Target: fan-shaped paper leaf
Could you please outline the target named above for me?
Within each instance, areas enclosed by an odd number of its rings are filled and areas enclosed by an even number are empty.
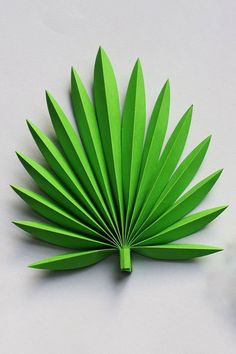
[[[134,64],[121,113],[116,79],[110,60],[101,47],[95,61],[93,90],[94,102],[89,96],[77,72],[72,67],[71,76],[71,102],[78,132],[74,128],[64,112],[52,95],[46,92],[47,105],[56,136],[56,144],[31,122],[27,122],[32,135],[41,153],[48,164],[48,168],[22,154],[18,154],[20,161],[38,186],[46,195],[39,194],[25,188],[13,186],[14,191],[39,215],[48,220],[48,224],[31,221],[15,221],[16,225],[40,239],[62,247],[78,249],[78,252],[58,255],[32,264],[33,268],[62,270],[85,267],[101,260],[114,252],[119,253],[120,270],[132,272],[131,251],[156,259],[182,260],[202,256],[219,251],[218,247],[198,245],[168,244],[174,241],[185,237],[200,230],[218,216],[226,207],[222,206],[190,214],[207,195],[221,174],[221,170],[215,172],[192,187],[185,192],[201,165],[208,148],[210,137],[204,140],[191,151],[183,161],[179,163],[185,146],[191,122],[192,106],[188,109],[180,120],[164,145],[168,122],[170,103],[170,88],[167,80],[157,99],[145,134],[146,113],[144,80],[139,60]]]

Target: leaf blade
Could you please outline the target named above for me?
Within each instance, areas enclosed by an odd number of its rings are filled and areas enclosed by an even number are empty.
[[[37,145],[43,156],[49,165],[56,175],[61,181],[73,194],[80,201],[84,207],[89,205],[91,209],[95,210],[92,204],[90,199],[84,190],[83,186],[80,184],[79,180],[74,173],[67,161],[59,150],[51,140],[35,125],[31,122],[27,121],[28,126],[31,133]]]
[[[80,78],[76,70],[72,67],[71,76],[71,96],[72,106],[76,122],[84,148],[88,156],[93,172],[97,178],[98,182],[113,218],[117,226],[118,222],[113,199],[109,180],[105,161],[101,141],[97,120],[94,108],[92,103]]]
[[[19,159],[29,174],[37,184],[43,192],[44,192],[54,200],[62,207],[77,217],[83,222],[91,226],[103,231],[108,232],[104,229],[106,226],[101,217],[101,223],[103,223],[103,226],[97,223],[97,221],[80,205],[77,202],[67,191],[60,183],[48,170],[32,159],[20,153],[16,153]]]
[[[67,229],[67,230],[71,230],[82,234],[87,236],[92,234],[99,238],[103,236],[94,228],[92,228],[80,222],[70,214],[47,198],[35,192],[29,190],[25,188],[15,186],[11,186],[14,191],[37,213],[41,216],[57,225],[61,226]]]
[[[147,246],[134,248],[133,251],[139,254],[153,259],[164,260],[187,260],[198,257],[206,256],[223,250],[223,249],[218,247],[212,246],[203,245],[189,244],[167,244],[169,245]]]
[[[145,92],[143,75],[141,65],[139,60],[137,60],[132,72],[128,86],[123,110],[121,131],[122,143],[122,163],[123,175],[124,201],[126,210],[132,209],[134,197],[137,187],[142,156],[145,126],[146,107],[145,100]]]
[[[156,235],[137,243],[139,245],[149,245],[164,244],[175,241],[179,239],[183,238],[200,230],[215,219],[219,215],[228,207],[226,206],[222,206],[214,208],[205,210],[191,215],[184,218]]]
[[[48,108],[52,123],[58,139],[66,156],[68,161],[71,165],[79,179],[80,179],[81,183],[91,199],[96,206],[103,218],[107,223],[109,227],[115,228],[112,220],[108,210],[102,196],[93,173],[86,155],[84,150],[82,147],[78,137],[69,120],[59,105],[50,93],[46,91],[46,97]]]
[[[121,167],[121,119],[120,106],[117,85],[113,69],[110,60],[102,48],[100,48],[96,57],[94,73],[94,97],[99,129],[101,137],[105,159],[110,181],[115,198],[117,202],[116,207],[120,214],[120,221],[123,229],[123,220],[124,216],[123,205],[122,180]]]
[[[144,221],[148,216],[151,212],[158,198],[168,182],[182,154],[187,138],[191,122],[192,114],[192,105],[185,113],[177,125],[167,143],[161,156],[160,160],[158,164],[158,170],[157,176],[145,200],[141,210],[134,207],[134,211],[130,227],[130,232],[129,239],[131,239],[133,234],[140,228]]]
[[[140,233],[157,220],[176,200],[182,193],[193,179],[201,165],[208,149],[210,141],[210,137],[207,137],[198,145],[192,150],[182,162],[173,174],[170,179],[154,206],[152,210],[143,222],[139,229],[137,230],[136,234]],[[135,235],[131,238],[134,239]]]
[[[61,228],[54,225],[49,225],[49,224],[31,221],[14,221],[13,223],[20,228],[26,232],[34,236],[39,239],[48,243],[63,247],[75,249],[86,250],[100,248],[109,247],[108,243],[103,242],[70,231]]]
[[[142,232],[137,237],[135,241],[150,237],[162,231],[171,225],[178,221],[190,212],[201,203],[201,202],[207,195],[213,187],[216,182],[220,176],[223,170],[218,170],[198,183],[194,186],[179,199],[174,203],[172,207],[163,214],[154,222]]]
[[[84,251],[73,253],[68,253],[44,259],[33,263],[28,267],[40,269],[57,270],[65,270],[83,268],[95,264],[104,259],[114,252],[114,250],[110,250],[104,249],[105,250]]]
[[[144,144],[141,166],[140,176],[140,180],[138,186],[136,201],[134,207],[134,211],[128,210],[127,217],[127,225],[129,224],[130,220],[134,219],[143,204],[147,194],[153,182],[156,177],[158,170],[158,165],[157,163],[161,150],[166,133],[168,122],[170,103],[170,90],[169,81],[167,81],[161,91],[156,101],[150,120]]]

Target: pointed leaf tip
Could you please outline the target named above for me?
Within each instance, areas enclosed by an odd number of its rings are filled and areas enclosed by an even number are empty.
[[[141,63],[140,58],[137,58],[136,62],[135,63],[135,67],[139,68],[137,69],[142,69],[142,67]]]
[[[47,90],[45,90],[45,94],[47,103],[51,103],[52,101],[52,104],[55,100],[52,94]]]
[[[76,78],[78,75],[78,73],[76,69],[74,69],[76,68],[72,66],[71,69],[71,76],[72,78]]]
[[[164,89],[166,89],[170,90],[170,81],[171,80],[167,79],[164,85]]]
[[[107,56],[107,55],[104,49],[100,46],[99,47],[97,54],[97,58],[98,56],[102,57],[103,55],[106,56]]]

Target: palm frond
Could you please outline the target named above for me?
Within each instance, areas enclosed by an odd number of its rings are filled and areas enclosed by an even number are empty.
[[[155,103],[145,135],[146,112],[144,80],[140,60],[136,61],[129,81],[123,109],[120,108],[118,90],[114,72],[110,61],[104,50],[100,47],[95,62],[93,91],[94,95],[94,104],[87,92],[76,70],[72,67],[71,76],[71,102],[79,135],[74,129],[69,119],[51,94],[46,92],[47,106],[59,147],[32,122],[26,121],[33,138],[46,162],[46,167],[23,154],[17,153],[19,159],[42,193],[35,192],[22,187],[12,186],[13,190],[39,215],[48,222],[39,222],[27,220],[14,221],[15,225],[38,239],[73,251],[36,262],[29,266],[33,268],[57,270],[81,268],[97,263],[113,253],[118,251],[121,271],[132,272],[132,252],[155,259],[166,260],[185,260],[212,254],[223,249],[213,246],[173,243],[203,229],[225,210],[226,206],[212,208],[191,214],[208,194],[222,173],[222,170],[216,171],[188,189],[188,187],[200,168],[207,152],[211,137],[207,137],[199,144],[181,161],[192,119],[192,106],[185,112],[165,144],[164,143],[168,125],[170,104],[170,86],[168,80],[164,85]]]

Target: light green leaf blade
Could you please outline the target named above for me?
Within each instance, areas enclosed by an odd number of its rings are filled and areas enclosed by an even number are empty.
[[[141,65],[138,59],[132,72],[128,87],[124,105],[122,120],[122,128],[121,132],[122,140],[122,166],[123,176],[124,200],[126,211],[131,209],[133,205],[139,177],[140,167],[142,155],[145,127],[146,108],[145,103],[145,92],[143,75]]]
[[[104,259],[110,255],[115,252],[115,250],[109,249],[103,249],[101,250],[84,251],[73,253],[68,253],[44,259],[37,262],[31,264],[29,267],[34,268],[40,269],[57,270],[65,270],[83,268],[97,263]]]
[[[116,204],[117,209],[120,214],[121,225],[123,229],[123,217],[124,219],[123,203],[121,157],[121,117],[119,99],[117,86],[115,77],[111,63],[103,49],[100,48],[97,55],[95,64],[94,75],[94,97],[99,129],[101,137],[105,159]]]
[[[163,214],[176,200],[182,193],[193,179],[201,165],[206,154],[210,141],[211,136],[202,141],[199,145],[192,150],[189,154],[182,162],[171,177],[165,188],[158,199],[155,205],[150,213],[143,222],[136,234],[140,233],[150,225],[157,220],[159,216]]]
[[[102,145],[96,116],[93,105],[79,76],[75,69],[72,67],[71,76],[71,98],[73,110],[77,126],[80,134],[81,140],[87,155],[94,174],[96,177],[101,190],[110,212],[117,226],[118,221],[114,203],[104,157]]]
[[[75,231],[83,235],[89,236],[92,235],[95,237],[104,239],[104,237],[98,232],[99,228],[92,228],[80,222],[76,218],[71,215],[47,198],[39,194],[24,188],[15,186],[11,186],[16,193],[36,212],[40,215],[48,220],[69,230]]]
[[[48,108],[54,129],[65,154],[69,163],[70,163],[81,182],[81,183],[103,217],[104,221],[109,225],[111,225],[114,229],[114,225],[111,218],[103,199],[86,155],[84,150],[81,145],[80,141],[67,117],[59,105],[53,97],[47,91],[46,96]]]
[[[126,224],[128,225],[130,221],[132,214],[134,220],[137,212],[141,209],[145,199],[157,175],[158,169],[158,160],[161,150],[166,133],[168,122],[170,103],[170,92],[169,81],[167,81],[161,91],[158,97],[151,115],[150,121],[145,139],[142,157],[140,176],[136,198],[134,208],[133,210],[128,210],[127,216],[127,220]]]
[[[94,249],[108,247],[111,246],[107,243],[102,242],[95,239],[89,238],[81,235],[61,228],[54,225],[50,225],[45,223],[41,223],[32,221],[13,221],[14,224],[28,233],[43,241],[59,246],[68,248],[84,250],[83,249]],[[93,237],[93,234],[90,235]]]
[[[188,134],[190,126],[192,114],[192,107],[190,107],[180,120],[169,139],[165,147],[160,159],[158,163],[158,169],[157,176],[153,184],[150,188],[148,195],[142,206],[141,210],[136,206],[140,205],[136,203],[133,214],[130,227],[130,232],[129,239],[133,238],[132,237],[141,226],[151,212],[161,193],[167,184],[171,176],[175,169],[184,149]]]
[[[95,219],[73,198],[61,184],[48,170],[32,159],[22,154],[16,153],[19,159],[27,171],[38,185],[42,191],[46,193],[50,197],[54,200],[62,207],[73,214],[76,217],[87,225],[98,228],[103,232],[105,231],[106,224],[101,225],[97,223]],[[104,223],[103,222],[102,217],[100,222]]]
[[[136,243],[139,245],[151,245],[164,244],[178,240],[196,232],[203,228],[212,221],[225,210],[228,206],[222,206],[214,208],[205,210],[188,216],[182,219],[169,227],[158,234],[144,240]]]
[[[198,206],[201,202],[207,195],[214,185],[218,179],[222,172],[222,170],[218,170],[197,184],[193,187],[172,205],[172,207],[170,208],[135,238],[133,242],[136,242],[153,236],[162,231],[182,218]]]
[[[153,259],[164,260],[188,260],[193,258],[200,257],[215,253],[223,250],[224,249],[213,246],[193,244],[167,244],[169,245],[150,246],[146,246],[134,248],[133,251],[139,254]]]

